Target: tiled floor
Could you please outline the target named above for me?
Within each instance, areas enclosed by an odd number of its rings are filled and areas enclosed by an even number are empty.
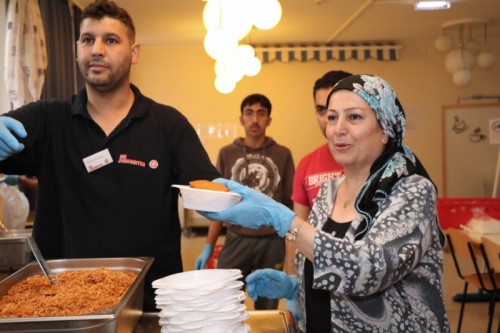
[[[460,307],[460,303],[452,301],[452,297],[463,290],[463,284],[456,274],[453,264],[451,256],[445,253],[444,287],[446,306],[452,332],[456,332]],[[487,331],[488,305],[486,302],[469,302],[466,303],[462,327],[462,332],[467,333],[480,333]],[[192,270],[194,267],[194,261],[201,252],[206,239],[206,231],[202,228],[193,230],[189,238],[183,235],[182,246],[182,252],[184,264],[184,270]],[[497,301],[492,331],[495,333],[499,324],[500,312],[500,302]],[[246,303],[248,310],[253,310],[253,303],[247,299]],[[218,243],[223,244],[224,237],[219,237]],[[280,302],[280,308],[284,308],[284,302]]]

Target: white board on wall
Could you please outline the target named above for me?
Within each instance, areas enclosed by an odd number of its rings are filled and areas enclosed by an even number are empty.
[[[442,196],[449,197],[471,197],[475,198],[492,197],[496,168],[500,145],[489,139],[493,134],[490,129],[492,119],[500,119],[500,103],[490,103],[488,104],[476,104],[450,105],[442,107],[443,145],[443,175],[445,192]]]

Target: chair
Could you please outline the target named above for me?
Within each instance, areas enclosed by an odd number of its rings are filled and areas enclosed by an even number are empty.
[[[496,296],[500,295],[500,244],[493,241],[487,237],[482,237],[480,247],[482,255],[483,256],[486,269],[489,276],[485,282],[484,280],[485,288],[489,288],[492,294],[492,298],[490,301],[490,321],[488,326],[488,330],[490,330],[492,322],[491,323],[494,312]],[[499,322],[498,331],[500,333],[500,324]]]
[[[467,233],[462,230],[452,228],[448,228],[446,232],[447,236],[448,244],[458,276],[464,281],[464,286],[458,324],[457,333],[460,333],[463,315],[465,307],[466,296],[469,284],[478,289],[482,289],[486,292],[491,294],[490,303],[490,309],[491,311],[492,303],[494,308],[495,293],[491,287],[491,280],[489,272],[482,273],[478,262],[480,259],[470,238]],[[489,316],[489,320],[488,333],[490,330],[493,313],[490,311]]]

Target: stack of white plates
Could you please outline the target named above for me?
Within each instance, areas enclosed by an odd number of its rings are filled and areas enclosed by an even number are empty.
[[[237,333],[245,333],[250,332],[250,327],[243,323],[249,316],[243,301],[246,299],[245,293],[242,289],[243,283],[239,280],[242,276],[241,271],[237,269],[208,269],[202,270],[189,271],[168,276],[155,281],[151,284],[157,290],[155,299],[157,307],[160,311],[159,316],[159,323],[162,327],[161,333],[179,332],[188,333],[202,332],[207,333],[222,333],[226,332]]]

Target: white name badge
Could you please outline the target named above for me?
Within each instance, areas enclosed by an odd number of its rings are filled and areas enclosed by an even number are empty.
[[[113,162],[113,160],[108,149],[106,149],[101,151],[87,157],[83,159],[84,164],[86,168],[89,173],[93,171],[103,167]]]

